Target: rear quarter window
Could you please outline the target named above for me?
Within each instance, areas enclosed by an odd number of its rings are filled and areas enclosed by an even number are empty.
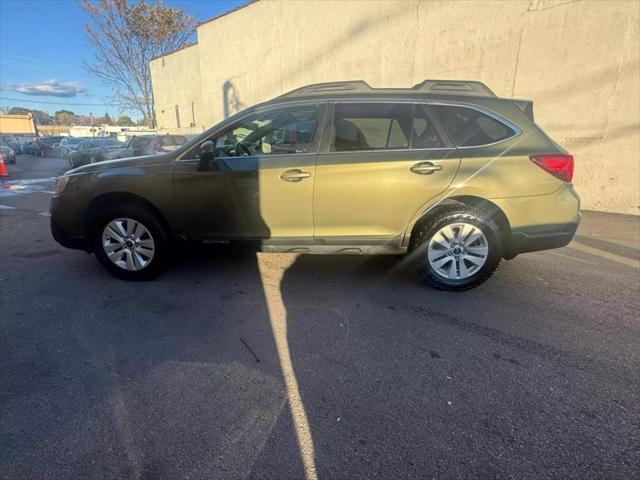
[[[480,146],[495,143],[509,138],[515,135],[516,131],[512,127],[489,115],[475,109],[461,106],[437,105],[432,105],[432,109],[436,114],[442,125],[453,141],[458,147]]]

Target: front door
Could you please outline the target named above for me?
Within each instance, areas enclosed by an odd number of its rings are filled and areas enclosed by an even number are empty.
[[[208,171],[198,171],[198,158],[199,146],[176,162],[173,180],[174,202],[184,235],[191,238],[244,239],[295,238],[312,240],[313,236],[313,187],[315,179],[315,167],[325,108],[323,104],[299,104],[294,106],[268,108],[253,113],[222,129],[211,137],[216,146],[217,154]]]
[[[424,105],[420,104],[380,102],[364,102],[344,103],[334,104],[330,132],[317,161],[314,203],[315,237],[319,242],[340,244],[355,241],[364,244],[385,243],[403,234],[410,221],[422,206],[447,188],[456,174],[460,161],[459,152],[440,135]]]

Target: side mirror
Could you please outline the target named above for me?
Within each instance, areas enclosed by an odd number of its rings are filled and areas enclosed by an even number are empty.
[[[211,163],[214,159],[216,154],[216,150],[214,142],[209,139],[201,144],[199,154],[199,162],[198,171],[210,171]]]

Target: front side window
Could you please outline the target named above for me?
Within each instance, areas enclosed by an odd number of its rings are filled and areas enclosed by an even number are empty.
[[[433,124],[427,115],[422,105],[401,103],[340,103],[335,106],[332,136],[330,146],[331,151],[393,150],[402,149],[438,148],[444,145]]]
[[[500,141],[504,140],[515,135],[514,129],[487,114],[471,108],[459,106],[441,105],[431,105],[442,125],[455,144],[460,147],[488,145]]]
[[[255,114],[232,127],[218,136],[215,140],[218,156],[263,155],[280,155],[306,153],[312,153],[317,151],[316,131],[320,123],[320,108],[316,105],[301,106],[284,108]]]

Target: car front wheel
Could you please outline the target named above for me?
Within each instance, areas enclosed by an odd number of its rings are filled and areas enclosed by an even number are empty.
[[[102,264],[113,274],[120,278],[128,280],[137,280],[149,278],[157,274],[163,264],[168,242],[163,226],[156,217],[145,209],[134,205],[128,205],[120,208],[115,208],[100,221],[96,233],[96,239],[95,254]]]
[[[410,249],[411,257],[420,276],[431,286],[443,290],[466,290],[481,284],[491,276],[500,262],[502,249],[499,231],[494,222],[473,209],[455,207],[443,209],[435,214],[434,218],[422,223],[416,230],[412,236]]]

